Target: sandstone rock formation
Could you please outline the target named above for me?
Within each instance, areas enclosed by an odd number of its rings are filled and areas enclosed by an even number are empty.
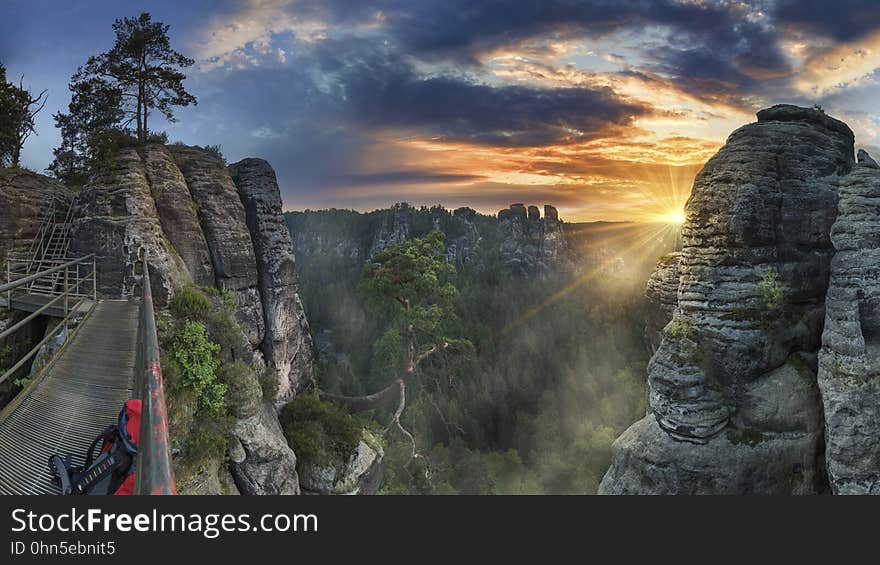
[[[880,494],[880,281],[880,171],[872,158],[860,149],[856,168],[840,182],[838,215],[830,234],[836,251],[831,266],[831,278],[827,295],[825,324],[819,360],[819,379],[826,423],[825,437],[827,466],[832,491],[839,494]]]
[[[544,216],[542,220],[537,207],[516,203],[498,213],[498,236],[502,261],[517,276],[546,276],[554,272],[567,270],[568,266],[565,254],[567,247],[562,222],[558,220],[558,211],[552,206],[546,204]]]
[[[76,201],[75,219],[72,230],[71,252],[75,255],[96,254],[99,295],[112,298],[126,298],[137,295],[140,279],[137,264],[142,253],[147,253],[151,262],[151,280],[154,299],[160,304],[165,304],[175,289],[192,280],[185,264],[164,233],[144,161],[135,148],[120,149],[114,159],[94,175],[88,185],[83,188]]]
[[[265,324],[257,284],[257,270],[253,242],[246,222],[244,208],[238,196],[237,190],[223,160],[217,155],[197,148],[175,145],[168,147],[184,177],[194,200],[197,204],[199,217],[206,242],[211,253],[217,288],[234,290],[238,306],[237,319],[245,330],[252,345],[256,348],[261,344],[265,335]]]
[[[18,255],[26,252],[38,230],[46,211],[47,204],[53,201],[58,201],[62,207],[69,202],[72,196],[62,184],[51,178],[23,169],[0,170],[0,259],[13,254]]]
[[[459,228],[460,235],[448,236],[446,242],[447,248],[446,252],[447,260],[458,267],[462,267],[475,264],[478,260],[478,255],[482,239],[475,223],[477,212],[470,207],[461,207],[454,210],[452,215]]]
[[[324,466],[307,461],[302,462],[300,466],[300,482],[304,491],[315,494],[325,494],[352,495],[356,494],[369,495],[376,493],[381,482],[382,476],[382,461],[384,453],[381,447],[374,448],[369,446],[366,442],[360,441],[355,451],[351,456],[344,468],[338,469],[332,465]]]
[[[274,171],[266,161],[259,159],[246,159],[231,166],[230,170],[245,208],[247,224],[253,239],[258,271],[259,291],[266,323],[262,348],[268,367],[278,373],[278,395],[274,402],[288,402],[299,391],[312,382],[313,375],[312,358],[312,341],[299,294],[293,249],[289,231],[284,221],[280,193]]]
[[[369,259],[386,248],[387,246],[402,242],[409,238],[412,225],[412,215],[413,210],[410,206],[397,205],[393,207],[390,218],[385,218],[377,232],[374,235],[366,258]]]
[[[442,208],[418,209],[406,204],[396,204],[390,209],[363,214],[337,210],[293,213],[291,224],[296,253],[301,257],[332,255],[355,264],[364,262],[388,246],[415,237],[424,237],[429,230],[442,230],[446,235],[446,256],[448,261],[460,268],[466,267],[481,270],[485,265],[485,258],[499,251],[503,265],[516,275],[546,277],[573,272],[573,263],[568,237],[554,207],[545,204],[543,219],[537,206],[515,205],[500,212],[497,219],[480,215],[470,207],[456,208],[451,214]],[[308,225],[317,226],[321,233],[303,228]]]
[[[161,307],[185,284],[194,283],[234,291],[236,303],[235,316],[242,333],[242,351],[258,366],[265,362],[271,378],[277,379],[278,397],[264,400],[255,375],[248,373],[238,376],[253,382],[239,384],[254,397],[236,409],[229,468],[239,490],[247,494],[295,494],[299,492],[296,458],[282,434],[273,405],[288,400],[312,380],[312,344],[299,295],[292,246],[282,215],[280,194],[273,171],[265,161],[249,159],[228,168],[219,155],[196,147],[150,144],[140,149],[124,149],[85,186],[77,199],[72,246],[72,253],[97,253],[100,294],[112,298],[134,296],[139,286],[138,258],[145,252],[150,259],[152,288],[157,305]],[[231,480],[225,468],[203,470],[182,484],[193,492],[228,491]]]
[[[612,465],[599,487],[603,493],[752,493],[811,493],[823,489],[821,409],[816,384],[816,353],[820,344],[833,249],[830,235],[836,214],[837,187],[853,165],[853,134],[846,125],[815,109],[777,106],[758,112],[758,122],[739,128],[697,176],[688,206],[679,270],[678,306],[649,365],[648,386],[650,414],[627,430],[614,444]]]
[[[663,328],[672,320],[674,312],[678,304],[678,299],[680,252],[672,252],[660,258],[655,269],[647,283],[645,294],[648,305],[645,324],[646,340],[651,354],[655,353],[661,342]]]

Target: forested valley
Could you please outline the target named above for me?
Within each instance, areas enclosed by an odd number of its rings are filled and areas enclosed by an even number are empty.
[[[473,215],[478,242],[466,265],[456,260],[443,281],[454,287],[449,311],[433,330],[453,344],[422,364],[406,392],[406,408],[400,416],[401,425],[412,434],[414,446],[400,434],[386,436],[383,493],[429,494],[554,493],[593,493],[609,464],[612,440],[645,412],[645,371],[649,353],[644,337],[644,286],[655,260],[674,246],[674,235],[645,224],[564,224],[567,268],[533,276],[512,273],[501,252],[506,235],[495,216]],[[318,353],[318,384],[322,391],[347,396],[365,395],[386,387],[400,369],[402,342],[393,327],[394,306],[371,301],[363,288],[364,263],[390,233],[403,231],[409,240],[440,231],[447,247],[461,240],[462,223],[446,209],[400,206],[367,214],[343,210],[294,212],[285,215],[296,247],[300,290]],[[397,406],[394,402],[380,409],[355,415],[380,434]],[[405,230],[398,229],[402,214]]]

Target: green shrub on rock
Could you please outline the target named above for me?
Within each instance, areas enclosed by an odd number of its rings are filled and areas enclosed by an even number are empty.
[[[352,416],[340,405],[327,401],[320,400],[316,394],[303,394],[284,406],[281,413],[280,420],[287,441],[296,454],[299,460],[313,463],[320,466],[334,466],[341,467],[346,464],[359,443],[363,434],[363,424]]]
[[[202,322],[187,321],[174,338],[172,356],[179,365],[181,370],[181,384],[194,390],[198,398],[198,410],[214,415],[223,413],[225,409],[226,385],[218,382],[216,373],[219,363],[217,356],[220,350],[220,345],[210,340],[205,326]]]

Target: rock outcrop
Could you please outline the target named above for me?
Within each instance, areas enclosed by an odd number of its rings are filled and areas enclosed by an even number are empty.
[[[819,361],[819,379],[825,415],[826,460],[832,491],[839,494],[880,494],[880,171],[872,158],[864,150],[859,150],[857,167],[840,183],[837,219],[830,234],[836,251],[831,266],[831,278],[827,296],[825,324]]]
[[[352,267],[369,259],[388,246],[416,237],[423,237],[433,230],[443,231],[446,236],[446,256],[448,261],[460,268],[483,269],[487,263],[486,259],[498,252],[503,265],[516,275],[546,277],[573,272],[573,259],[567,235],[554,207],[545,204],[543,219],[537,206],[515,205],[500,212],[496,218],[479,214],[470,207],[460,207],[450,212],[440,207],[416,208],[402,202],[388,209],[362,214],[353,211],[333,210],[290,213],[288,219],[297,255],[303,257],[331,255],[344,261],[350,261]]]
[[[482,239],[476,225],[477,212],[470,207],[460,207],[453,211],[452,216],[458,229],[451,235],[447,234],[447,246],[446,255],[449,262],[459,267],[477,264]]]
[[[362,495],[371,495],[376,493],[381,483],[383,472],[382,462],[384,453],[381,447],[374,448],[369,446],[365,441],[360,441],[346,464],[340,470],[332,465],[319,465],[307,461],[300,464],[300,480],[303,490],[311,494]]]
[[[201,226],[195,203],[185,178],[167,148],[161,145],[147,145],[143,151],[145,168],[161,226],[171,245],[182,259],[194,283],[201,285],[215,286],[216,282],[211,254]]]
[[[680,275],[679,266],[681,256],[680,252],[672,252],[660,258],[654,271],[651,275],[647,283],[645,294],[647,305],[645,328],[646,341],[651,354],[655,353],[661,343],[663,328],[672,320],[674,312],[678,304],[678,291]]]
[[[280,193],[274,171],[266,161],[259,159],[246,159],[229,167],[245,208],[247,224],[252,235],[258,270],[258,286],[263,309],[263,317],[266,323],[262,349],[268,367],[277,373],[278,389],[276,403],[287,402],[313,381],[312,353],[313,345],[299,294],[294,255],[290,234],[284,221]]]
[[[67,188],[54,179],[23,169],[0,169],[0,259],[13,254],[19,255],[26,252],[35,236],[46,213],[47,204],[53,201],[58,202],[60,206],[65,206],[72,197]]]
[[[832,256],[831,227],[835,220],[838,185],[853,166],[853,134],[845,124],[814,109],[778,106],[758,112],[758,122],[739,128],[697,176],[688,205],[679,270],[678,305],[648,368],[649,415],[626,431],[614,444],[612,465],[601,484],[600,493],[812,493],[824,488],[822,456],[822,415],[816,380],[816,354],[820,345]]]
[[[229,466],[206,469],[184,480],[182,488],[198,493],[228,491],[233,481],[244,494],[299,494],[295,455],[285,441],[273,405],[287,401],[313,379],[311,340],[298,292],[292,244],[284,222],[279,189],[272,168],[264,161],[250,158],[228,168],[219,154],[196,147],[149,144],[141,149],[120,149],[114,159],[92,178],[77,198],[72,247],[73,253],[97,253],[99,289],[102,296],[113,298],[135,296],[140,283],[139,258],[145,252],[151,261],[151,281],[156,305],[162,308],[177,291],[190,282],[234,292],[235,318],[241,332],[242,352],[236,359],[265,367],[277,382],[278,397],[263,400],[260,383],[252,372],[242,372],[237,388],[251,395],[236,406]]]
[[[175,289],[193,280],[185,264],[163,230],[144,160],[135,148],[119,149],[114,159],[95,174],[77,197],[71,236],[71,252],[75,255],[96,254],[99,295],[111,298],[128,298],[137,295],[140,284],[140,274],[137,268],[141,255],[146,253],[151,263],[151,281],[154,298],[158,304],[165,304]]]
[[[208,151],[192,147],[173,145],[168,147],[183,176],[198,207],[198,215],[212,260],[217,288],[234,290],[238,307],[236,315],[239,322],[245,330],[252,347],[257,348],[265,337],[265,323],[261,306],[257,280],[258,276],[253,241],[247,225],[244,207],[238,195],[237,189],[222,158]]]
[[[392,208],[391,216],[384,218],[381,225],[374,235],[367,254],[367,259],[370,259],[390,245],[401,243],[410,237],[412,225],[413,208],[407,205],[397,205]]]
[[[563,224],[558,218],[558,212],[553,206],[545,205],[543,220],[537,207],[516,203],[498,213],[498,237],[500,244],[501,261],[517,276],[546,276],[555,272],[568,270],[570,266],[565,255],[567,244],[563,230]]]

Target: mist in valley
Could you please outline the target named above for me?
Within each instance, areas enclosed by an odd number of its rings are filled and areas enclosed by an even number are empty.
[[[454,314],[444,324],[444,334],[470,343],[473,348],[444,352],[425,365],[407,389],[407,403],[400,422],[413,435],[417,457],[410,461],[411,445],[399,436],[389,435],[385,449],[385,476],[381,492],[415,494],[594,493],[610,461],[612,442],[627,426],[645,414],[645,375],[649,352],[645,341],[644,286],[657,258],[676,246],[676,229],[664,224],[565,224],[568,270],[536,276],[515,276],[498,254],[497,225],[493,217],[478,216],[475,221],[481,240],[475,261],[457,267],[452,281],[458,291],[453,301]],[[339,210],[288,214],[287,220],[295,242],[301,294],[318,352],[318,384],[322,391],[344,395],[364,395],[380,389],[395,379],[396,344],[385,335],[391,313],[367,303],[358,285],[375,232],[382,225],[383,211],[366,214]],[[456,237],[454,222],[429,221],[431,216],[445,218],[448,212],[424,209],[414,211],[410,237],[446,227],[448,243]],[[383,429],[395,406],[357,416],[377,430]]]

